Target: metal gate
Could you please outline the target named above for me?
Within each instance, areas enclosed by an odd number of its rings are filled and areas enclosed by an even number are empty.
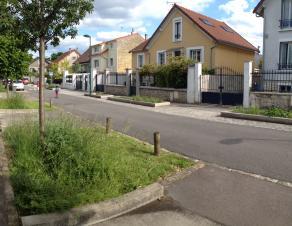
[[[136,94],[136,75],[137,74],[133,73],[131,74],[130,75],[130,96],[135,96]]]
[[[76,90],[82,90],[83,82],[83,76],[81,75],[80,77],[80,75],[76,77]]]
[[[243,101],[243,87],[244,81],[243,83],[244,78],[243,74],[226,67],[221,67],[210,70],[207,74],[201,76],[201,85],[202,99],[202,103],[218,104],[225,105],[242,105]]]

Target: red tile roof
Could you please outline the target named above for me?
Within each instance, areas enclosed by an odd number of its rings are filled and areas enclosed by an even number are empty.
[[[133,52],[139,52],[143,51],[148,44],[150,40],[151,39],[148,39],[146,40],[130,51],[130,53]]]
[[[265,0],[261,0],[254,9],[253,12],[253,13],[257,13],[258,9],[260,9],[260,8],[263,4]]]
[[[73,52],[77,52],[75,53],[80,56],[81,55],[78,51],[74,49],[70,49],[70,50],[64,53],[51,63],[58,63],[62,60],[68,56]]]
[[[217,43],[231,46],[252,51],[260,51],[250,43],[234,30],[225,23],[195,12],[191,10],[175,4],[168,14],[164,19],[161,24],[157,29],[152,37],[148,41],[144,46],[142,44],[133,49],[134,52],[145,50],[147,46],[151,41],[161,26],[166,20],[172,11],[176,8],[182,12],[185,15],[203,31],[213,39]],[[192,34],[187,34],[190,35]]]
[[[216,41],[216,42],[242,48],[253,51],[257,51],[259,50],[250,43],[234,30],[225,23],[214,19],[195,12],[193,11],[177,5],[175,6],[180,10],[187,16],[199,27]],[[211,25],[205,24],[204,20],[208,21]]]
[[[74,63],[75,64],[80,64],[89,63],[90,61],[90,48],[86,50]]]

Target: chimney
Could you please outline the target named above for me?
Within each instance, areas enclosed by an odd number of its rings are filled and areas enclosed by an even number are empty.
[[[145,40],[147,40],[148,36],[149,35],[145,34]]]
[[[70,51],[73,49],[69,48],[69,52]]]
[[[132,36],[134,32],[134,28],[132,28],[131,34]]]

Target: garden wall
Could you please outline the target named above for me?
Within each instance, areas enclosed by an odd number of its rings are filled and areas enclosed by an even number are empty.
[[[265,92],[251,92],[250,97],[251,106],[253,107],[257,107],[261,108],[270,107],[274,106],[286,109],[292,109],[292,93],[283,93]]]
[[[159,98],[163,100],[168,101],[182,103],[186,103],[187,101],[187,90],[185,89],[177,89],[167,88],[151,87],[147,87],[143,86],[141,87],[140,88],[140,95],[142,96],[146,96]]]
[[[105,93],[113,95],[123,96],[127,96],[128,94],[127,88],[126,86],[118,85],[105,85]]]

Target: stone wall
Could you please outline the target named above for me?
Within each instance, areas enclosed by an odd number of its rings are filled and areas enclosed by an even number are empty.
[[[140,95],[143,96],[156,97],[166,101],[168,101],[180,103],[186,103],[187,101],[187,90],[185,89],[175,89],[167,88],[149,87],[140,87]]]
[[[105,93],[113,95],[123,96],[127,96],[128,92],[127,93],[127,88],[126,86],[118,85],[105,85]]]
[[[274,106],[286,109],[292,109],[292,93],[283,93],[265,92],[251,92],[250,97],[251,106],[253,107],[257,107],[261,108],[270,107]]]

